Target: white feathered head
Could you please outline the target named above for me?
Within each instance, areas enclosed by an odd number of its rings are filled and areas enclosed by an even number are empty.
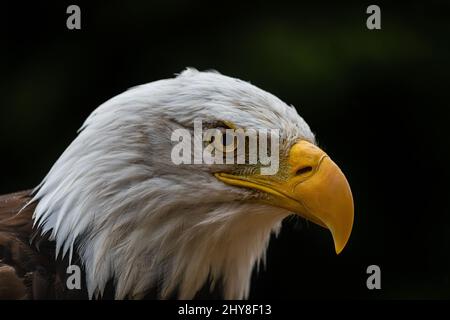
[[[274,96],[246,82],[213,72],[200,72],[188,68],[175,78],[153,82],[133,88],[111,99],[96,109],[83,125],[78,136],[64,152],[38,188],[34,200],[38,202],[34,217],[36,225],[56,241],[57,253],[71,255],[76,249],[86,271],[86,283],[90,296],[101,296],[108,280],[114,280],[116,298],[141,298],[150,289],[157,289],[162,299],[176,293],[179,298],[192,298],[208,279],[212,285],[220,281],[224,298],[242,299],[248,296],[251,275],[254,265],[263,258],[272,232],[277,232],[284,218],[294,213],[331,230],[337,252],[341,251],[349,238],[353,221],[353,204],[350,190],[343,174],[324,152],[315,145],[315,138],[309,127],[293,108]],[[205,128],[260,129],[277,130],[279,134],[279,168],[274,175],[263,175],[257,170],[261,163],[225,164],[175,164],[172,158],[174,143],[172,135],[178,128],[193,133],[195,119],[201,119]]]

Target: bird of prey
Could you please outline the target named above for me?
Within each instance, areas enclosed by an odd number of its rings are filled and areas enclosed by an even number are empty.
[[[102,104],[88,117],[74,140],[58,159],[39,186],[32,190],[0,196],[0,299],[54,299],[87,298],[140,299],[148,297],[192,299],[204,288],[220,291],[220,297],[227,299],[244,299],[248,297],[251,275],[255,265],[263,261],[271,234],[279,231],[283,219],[294,214],[326,228],[331,232],[336,252],[341,252],[349,238],[353,223],[353,201],[349,184],[341,171],[325,152],[318,147],[313,132],[296,110],[273,95],[241,80],[225,76],[215,71],[202,72],[189,68],[173,78],[149,83],[132,88]],[[192,132],[194,119],[202,119],[207,128],[277,129],[279,133],[279,169],[274,175],[262,175],[258,169],[260,163],[223,164],[217,163],[175,164],[170,157],[175,142],[170,137],[177,128]],[[81,273],[81,288],[68,288],[69,266],[79,266]]]

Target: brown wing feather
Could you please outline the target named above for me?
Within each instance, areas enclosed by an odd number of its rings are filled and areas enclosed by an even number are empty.
[[[19,278],[14,268],[8,265],[0,264],[0,300],[13,299],[23,299],[27,298],[27,288],[24,283],[23,279]]]
[[[33,229],[33,222],[32,217],[37,203],[29,203],[32,198],[31,191],[24,191],[12,194],[0,196],[0,299],[86,299],[88,295],[85,286],[80,290],[69,290],[66,286],[68,261],[67,257],[55,259],[55,244],[45,236],[41,236],[39,230]],[[79,258],[74,251],[73,262],[82,268]]]
[[[31,199],[31,191],[25,191],[7,195],[0,196],[0,299],[45,299],[51,297],[52,288],[51,283],[55,277],[53,270],[55,262],[50,252],[41,252],[37,250],[35,245],[30,244],[33,231],[33,224],[32,217],[36,204],[32,204],[25,206]]]
[[[34,204],[18,213],[31,199],[29,191],[25,191],[8,195],[0,196],[0,299],[21,299],[30,297],[30,282],[25,280],[30,276],[28,273],[33,272],[35,267],[37,258],[36,254],[29,245],[28,241],[32,228],[32,215],[34,208]]]

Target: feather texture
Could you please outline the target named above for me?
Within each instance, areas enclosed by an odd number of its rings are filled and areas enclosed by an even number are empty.
[[[65,151],[36,190],[33,200],[35,226],[55,244],[56,257],[68,257],[70,264],[76,253],[86,274],[86,286],[90,297],[101,297],[109,281],[114,281],[115,298],[141,298],[151,289],[157,290],[159,298],[168,298],[176,292],[179,298],[191,299],[208,280],[213,286],[220,284],[225,298],[240,299],[248,296],[251,275],[254,265],[263,258],[271,233],[280,229],[281,221],[291,213],[281,209],[245,201],[255,196],[253,191],[227,186],[216,179],[212,173],[225,169],[217,165],[174,165],[170,159],[172,144],[170,139],[172,131],[179,128],[191,130],[194,119],[202,119],[207,122],[228,121],[241,128],[268,129],[280,129],[282,150],[286,150],[298,138],[314,142],[314,136],[305,122],[292,107],[287,105],[276,97],[246,82],[211,72],[199,72],[194,69],[188,69],[175,78],[158,81],[133,88],[107,101],[94,111],[81,128],[78,136]]]

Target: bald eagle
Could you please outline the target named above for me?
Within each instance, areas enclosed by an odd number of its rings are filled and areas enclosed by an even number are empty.
[[[0,197],[0,297],[9,299],[88,298],[141,299],[146,297],[192,299],[204,285],[213,290],[220,288],[220,296],[226,299],[242,299],[248,297],[252,270],[264,257],[271,234],[279,231],[283,219],[294,213],[331,231],[336,253],[341,252],[349,238],[353,223],[353,201],[348,182],[339,168],[317,145],[312,131],[296,110],[273,95],[241,80],[222,75],[215,71],[201,72],[194,69],[187,69],[174,78],[149,83],[132,88],[102,104],[87,118],[78,135],[56,162],[37,188]],[[277,129],[279,133],[279,170],[273,175],[262,175],[256,169],[260,164],[243,163],[239,164],[175,164],[171,159],[173,144],[171,133],[178,129],[193,131],[193,121],[199,118],[211,128]],[[78,265],[82,271],[82,288],[74,289],[67,286],[68,266]]]

